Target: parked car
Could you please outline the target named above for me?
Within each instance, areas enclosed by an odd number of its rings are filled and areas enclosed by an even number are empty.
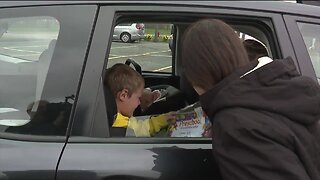
[[[185,105],[195,103],[199,98],[184,76],[181,61],[181,38],[185,30],[191,23],[204,18],[219,18],[233,26],[237,31],[251,36],[263,43],[268,49],[269,54],[274,60],[291,56],[300,73],[315,80],[320,78],[319,50],[315,43],[319,40],[320,18],[320,7],[284,2],[271,1],[267,2],[219,1],[215,2],[195,1],[141,1],[133,3],[129,1],[60,1],[7,1],[0,4],[0,21],[8,22],[8,28],[0,39],[0,179],[68,179],[86,180],[94,179],[221,179],[212,152],[211,138],[199,137],[190,137],[174,138],[165,136],[145,137],[110,137],[110,125],[114,119],[108,115],[113,98],[108,96],[102,84],[106,66],[123,59],[132,58],[141,68],[141,73],[145,80],[145,86],[168,85],[176,88],[184,95],[182,100]],[[124,38],[119,32],[117,37],[125,42],[130,42],[143,35],[143,26],[138,29],[136,22],[147,23],[162,23],[173,24],[176,29],[173,35],[173,56],[169,52],[167,43],[144,42],[139,44],[113,43],[113,32],[118,32],[117,25],[128,22],[139,36],[131,33]],[[149,70],[152,63],[162,66],[156,70]],[[163,44],[165,49],[159,49]],[[147,53],[146,48],[152,49]]]
[[[120,40],[125,43],[132,42],[139,40],[144,38],[144,24],[140,23],[123,23],[116,26],[115,26],[113,35],[113,39],[118,40]]]

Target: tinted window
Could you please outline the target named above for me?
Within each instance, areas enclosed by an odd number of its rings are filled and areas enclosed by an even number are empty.
[[[47,85],[52,84],[57,84],[57,82],[47,80],[50,73],[49,72],[51,65],[54,64],[52,58],[55,51],[60,29],[60,24],[58,20],[52,17],[45,16],[43,17],[29,17],[0,19],[0,83],[0,117],[1,131],[23,134],[50,135],[64,135],[67,124],[70,111],[72,104],[67,102],[61,101],[62,98],[51,99],[48,95],[44,95],[44,90]],[[63,73],[62,69],[59,73]]]
[[[320,29],[320,25],[316,24],[303,23],[299,22],[298,25],[299,28],[305,43],[307,49],[314,68],[317,78],[320,84],[319,78],[320,80],[320,35],[319,33]]]

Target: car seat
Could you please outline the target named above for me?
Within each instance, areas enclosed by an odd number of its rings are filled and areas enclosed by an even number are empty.
[[[41,98],[41,96],[45,82],[48,72],[52,57],[55,47],[56,43],[56,39],[52,39],[49,44],[47,49],[46,49],[40,54],[38,64],[38,68],[37,73],[38,71],[37,78],[36,96],[36,100],[40,100]]]
[[[114,119],[117,114],[117,108],[115,98],[109,87],[108,88],[105,84],[104,86],[105,104],[106,105],[108,122],[110,135],[112,137],[124,137],[126,133],[126,129],[124,128],[120,128],[112,127]]]

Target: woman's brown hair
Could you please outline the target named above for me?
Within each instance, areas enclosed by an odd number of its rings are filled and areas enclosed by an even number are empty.
[[[197,86],[205,90],[209,90],[216,84],[231,73],[237,68],[249,63],[248,57],[245,49],[240,39],[237,35],[234,29],[222,21],[215,19],[205,19],[194,23],[188,27],[183,36],[182,45],[182,62],[185,75],[193,86]]]

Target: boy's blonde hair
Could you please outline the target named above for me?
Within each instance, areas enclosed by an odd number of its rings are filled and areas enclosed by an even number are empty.
[[[142,76],[136,71],[127,65],[125,64],[118,63],[107,69],[104,80],[104,85],[108,87],[111,91],[113,93],[114,97],[117,97],[117,93],[123,90],[124,89],[128,89],[128,94],[130,98],[132,94],[132,93],[136,92],[139,88],[144,87],[144,80]]]

